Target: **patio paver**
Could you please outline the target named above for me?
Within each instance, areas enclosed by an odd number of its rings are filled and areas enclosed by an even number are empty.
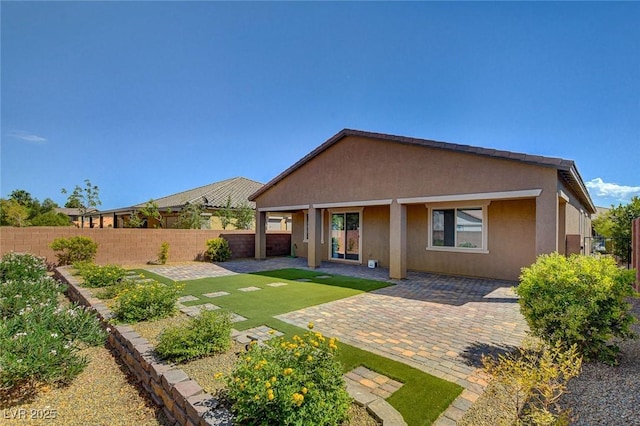
[[[483,354],[503,352],[520,345],[528,330],[525,320],[520,314],[516,296],[512,289],[514,282],[449,276],[409,271],[405,280],[389,280],[388,269],[323,262],[322,266],[313,270],[322,274],[344,275],[390,282],[397,285],[276,316],[281,320],[305,328],[310,321],[314,322],[316,330],[360,348],[404,363],[449,381],[457,383],[466,389],[435,424],[442,425],[457,421],[484,390],[487,378],[482,374],[480,359]],[[233,273],[244,273],[287,268],[309,269],[304,258],[275,258],[264,261],[236,260],[217,265]]]

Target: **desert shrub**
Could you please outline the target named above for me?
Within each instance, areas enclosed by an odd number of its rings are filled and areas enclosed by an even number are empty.
[[[185,325],[168,327],[161,333],[156,350],[162,358],[175,362],[182,362],[217,353],[221,353],[229,349],[231,342],[230,334],[231,330],[231,320],[228,312],[212,311],[204,310],[197,316],[193,318]]]
[[[164,241],[161,245],[160,250],[158,254],[158,262],[164,265],[168,260],[169,247],[169,243]]]
[[[56,256],[58,260],[59,265],[69,265],[79,261],[93,261],[97,252],[98,244],[88,237],[80,236],[74,236],[76,237],[64,238],[57,238],[50,244],[50,248],[56,252]]]
[[[207,241],[207,249],[205,253],[208,259],[209,259],[213,262],[223,262],[227,260],[231,257],[232,253],[229,247],[228,241],[224,238],[218,237]]]
[[[95,292],[95,296],[100,299],[110,299],[115,298],[119,294],[126,290],[128,290],[132,288],[136,285],[136,281],[129,279],[123,279],[117,283],[103,288]]]
[[[128,288],[126,288],[115,297],[115,301],[114,312],[117,319],[126,323],[148,320],[152,320],[167,317],[173,313],[175,309],[178,296],[183,286],[177,283],[167,284],[160,283],[156,281],[151,281],[147,282],[139,282]]]
[[[2,319],[0,323],[0,391],[5,392],[17,391],[23,395],[35,389],[41,384],[68,383],[86,366],[86,360],[77,353],[82,345],[97,345],[103,343],[106,336],[93,312],[84,308],[72,307],[65,309],[58,305],[58,297],[65,288],[61,283],[46,275],[46,270],[34,262],[35,268],[22,268],[31,262],[24,256],[11,256],[3,258],[3,267],[7,270],[28,270],[27,274],[9,274],[13,279],[6,280],[4,276],[0,279],[0,308]],[[17,269],[11,269],[5,262],[18,264]],[[27,279],[18,278],[26,275]]]
[[[269,340],[264,346],[251,345],[248,351],[241,356],[231,375],[227,380],[229,397],[233,402],[233,409],[239,422],[249,424],[298,424],[331,425],[340,424],[346,417],[351,398],[345,389],[341,366],[334,355],[337,348],[335,339],[327,339],[321,334],[308,331],[302,337],[294,336],[291,341],[282,338]]]
[[[634,336],[629,326],[635,321],[629,310],[629,305],[625,298],[633,293],[631,285],[634,281],[633,271],[619,269],[613,258],[607,256],[597,257],[578,255],[567,257],[556,253],[540,256],[532,266],[523,269],[516,292],[520,297],[520,308],[530,327],[532,334],[541,338],[549,343],[561,342],[566,350],[575,344],[579,353],[589,360],[595,359],[614,364],[618,346],[609,343],[612,337],[627,338]]]
[[[64,291],[66,286],[58,281],[46,275],[39,278],[35,278],[27,280],[15,280],[3,281],[0,287],[0,317],[4,318],[18,315],[26,309],[34,309],[44,303],[52,303],[56,301],[58,295]]]
[[[74,275],[78,275],[82,276],[86,269],[87,270],[96,266],[93,262],[94,261],[88,261],[84,260],[86,261],[76,261],[72,263],[72,269],[73,267],[72,274]]]
[[[80,272],[83,279],[83,286],[91,288],[111,286],[119,282],[126,276],[127,272],[125,269],[117,265],[105,265],[103,266],[95,265],[84,266]]]
[[[44,258],[39,257],[26,253],[9,252],[2,256],[0,263],[0,280],[4,281],[13,280],[25,280],[42,277],[46,274],[47,268],[46,262]]]
[[[566,391],[568,381],[580,373],[582,360],[574,343],[567,351],[558,343],[552,346],[545,344],[537,343],[521,349],[514,353],[501,355],[497,359],[489,357],[483,357],[484,370],[492,376],[492,385],[501,388],[500,394],[508,397],[496,399],[501,403],[499,409],[501,415],[506,416],[511,425],[567,425],[571,413],[559,407],[558,400]]]

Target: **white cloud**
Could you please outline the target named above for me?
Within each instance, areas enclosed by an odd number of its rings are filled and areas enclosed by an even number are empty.
[[[34,134],[30,132],[22,131],[13,131],[8,134],[8,136],[28,142],[37,143],[43,143],[47,141],[47,139],[43,137]]]
[[[640,186],[631,186],[621,185],[614,183],[609,183],[605,182],[599,177],[585,183],[586,187],[596,191],[597,196],[613,198],[620,201],[627,201],[634,195],[640,195]]]

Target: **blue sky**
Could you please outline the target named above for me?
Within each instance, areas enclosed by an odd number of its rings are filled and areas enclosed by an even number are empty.
[[[579,3],[389,2],[310,3],[132,2],[1,2],[1,197],[22,188],[41,200],[48,197],[62,205],[66,199],[59,189],[71,188],[87,179],[99,186],[103,209],[123,207],[239,175],[265,183],[341,129],[350,128],[571,159],[575,160],[597,206],[625,203],[640,190],[640,2]]]

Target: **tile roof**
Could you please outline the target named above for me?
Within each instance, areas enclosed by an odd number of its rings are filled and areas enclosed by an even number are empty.
[[[557,169],[559,174],[576,193],[586,207],[591,209],[593,214],[596,210],[593,203],[573,161],[560,158],[541,156],[479,147],[431,140],[400,136],[349,129],[343,129],[259,189],[248,197],[251,202],[263,193],[316,156],[345,137],[350,136],[381,140],[410,145],[415,145],[452,151],[475,154],[480,156],[504,159]]]
[[[242,177],[235,177],[229,179],[213,183],[160,198],[154,200],[157,204],[160,211],[167,208],[180,207],[187,203],[204,202],[208,208],[217,208],[225,206],[228,198],[231,197],[231,207],[234,208],[246,203],[255,209],[255,203],[248,200],[249,195],[259,190],[264,184]],[[146,204],[146,200],[145,202],[132,206],[132,208],[143,208]]]

